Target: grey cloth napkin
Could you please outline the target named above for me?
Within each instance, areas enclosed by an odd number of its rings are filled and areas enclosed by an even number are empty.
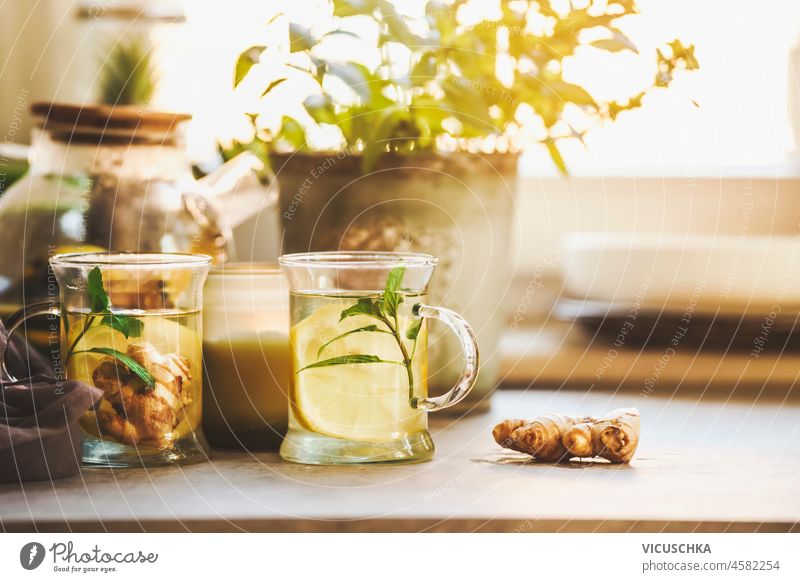
[[[102,398],[102,391],[85,383],[55,378],[49,363],[20,337],[14,337],[9,345],[7,331],[0,320],[0,358],[5,357],[7,350],[9,370],[20,380],[12,382],[1,374],[0,383],[0,482],[15,482],[57,479],[75,474],[79,470],[81,455],[79,417]]]

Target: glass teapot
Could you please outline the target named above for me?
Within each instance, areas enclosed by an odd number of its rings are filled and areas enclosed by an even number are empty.
[[[28,303],[53,296],[58,290],[48,274],[48,258],[59,253],[90,251],[151,252],[190,252],[208,254],[217,262],[225,261],[232,255],[230,229],[274,202],[277,193],[261,183],[255,170],[265,170],[260,160],[248,152],[238,156],[201,180],[194,180],[185,152],[184,130],[190,115],[147,111],[131,107],[82,106],[59,103],[34,103],[31,110],[36,119],[29,173],[10,188],[0,200],[0,318]],[[36,330],[29,330],[28,338],[36,344],[47,342],[45,337],[37,338]]]

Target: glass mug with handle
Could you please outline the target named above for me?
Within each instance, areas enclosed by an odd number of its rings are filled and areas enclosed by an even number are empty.
[[[11,316],[7,323],[9,335],[30,317],[45,315],[60,317],[62,324],[59,359],[54,368],[63,368],[68,378],[80,380],[103,390],[103,400],[81,418],[83,464],[116,467],[165,465],[206,459],[205,442],[201,430],[202,362],[201,325],[202,287],[212,259],[204,255],[156,253],[75,253],[53,256],[49,262],[59,286],[59,300],[35,302]],[[5,376],[12,377],[3,361]]]
[[[279,260],[290,285],[290,344],[293,360],[290,388],[289,429],[279,452],[288,461],[310,464],[337,464],[422,461],[433,457],[434,446],[427,428],[427,413],[452,406],[464,398],[475,384],[479,363],[477,337],[466,321],[452,310],[426,305],[427,287],[438,260],[429,255],[412,253],[320,252],[283,255]],[[464,357],[463,371],[457,384],[443,396],[429,397],[427,393],[428,360],[426,318],[438,319],[450,328],[460,340]]]

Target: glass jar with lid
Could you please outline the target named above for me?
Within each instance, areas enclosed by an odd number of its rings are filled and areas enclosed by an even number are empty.
[[[235,214],[240,221],[269,204],[270,194],[253,172],[262,165],[253,155],[238,156],[202,181],[194,180],[185,151],[184,131],[189,114],[150,111],[132,107],[87,106],[40,102],[31,107],[37,121],[30,158],[30,171],[0,198],[0,286],[0,318],[27,303],[52,297],[54,286],[48,275],[48,259],[55,254],[90,251],[198,253],[210,255],[217,263],[226,259],[230,251],[228,217]],[[228,192],[237,194],[223,205],[213,202]],[[28,336],[36,343],[47,340],[34,334]]]
[[[288,288],[278,266],[267,264],[240,263],[222,265],[211,270],[204,291],[204,326],[203,353],[205,372],[203,429],[211,445],[252,449],[277,449],[287,429],[288,417],[288,396],[291,368],[289,336]]]

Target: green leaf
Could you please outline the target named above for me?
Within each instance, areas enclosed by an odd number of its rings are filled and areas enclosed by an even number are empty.
[[[251,47],[239,55],[236,65],[235,70],[234,88],[236,88],[246,76],[253,65],[259,62],[260,56],[266,48],[266,46],[260,45],[251,46]]]
[[[374,4],[369,0],[334,0],[334,16],[342,17],[346,17],[362,15],[371,15],[375,8]]]
[[[399,291],[405,272],[405,267],[399,266],[392,269],[387,278],[386,284],[383,296],[383,302],[386,314],[391,317],[395,317],[400,304],[404,302],[404,297]]]
[[[406,331],[406,338],[413,341],[416,340],[421,330],[421,327],[423,323],[423,318],[418,318],[410,325]]]
[[[408,25],[407,18],[400,14],[396,9],[395,5],[389,0],[370,0],[377,5],[380,11],[380,16],[379,23],[385,25],[388,30],[388,36],[382,34],[379,40],[380,44],[387,41],[398,42],[410,46],[418,46],[423,40],[412,32]]]
[[[137,318],[110,312],[111,303],[103,284],[102,273],[98,267],[94,267],[89,273],[87,281],[87,290],[92,314],[104,314],[99,325],[105,325],[122,333],[126,338],[133,337],[141,337],[143,326],[143,322]]]
[[[333,125],[337,124],[338,120],[332,98],[328,95],[311,95],[304,100],[304,106],[306,110],[315,122]]]
[[[326,38],[330,36],[337,35],[341,35],[350,36],[354,38],[360,38],[356,33],[346,30],[340,29],[336,29],[328,32],[322,35],[322,38]]]
[[[411,110],[413,113],[413,117],[420,131],[422,136],[431,140],[436,136],[443,132],[442,123],[447,118],[452,116],[452,113],[442,107],[439,101],[429,96],[418,96],[413,98],[411,105]]]
[[[485,97],[490,97],[492,93],[500,93],[505,89],[497,81],[494,77],[496,59],[493,54],[483,54],[484,49],[479,45],[472,49],[453,51],[450,56],[453,61],[458,67],[464,80],[477,81],[481,84],[477,85],[485,90]]]
[[[591,42],[591,45],[600,49],[611,52],[620,52],[626,50],[632,50],[635,52],[639,52],[624,43],[614,38],[608,39],[601,39]]]
[[[635,0],[611,0],[607,3],[609,7],[616,5],[620,6],[623,10],[623,14],[632,14],[637,12]]]
[[[554,76],[545,79],[548,88],[555,92],[563,101],[571,102],[577,105],[594,106],[598,106],[592,96],[582,87],[565,81],[558,76]]]
[[[264,91],[262,92],[261,97],[265,96],[276,87],[278,86],[287,80],[287,78],[280,78],[270,83]]]
[[[281,12],[279,12],[275,14],[267,21],[267,26],[271,25],[272,24],[285,15],[285,13]]]
[[[327,61],[325,64],[325,73],[336,77],[340,79],[350,87],[359,97],[364,102],[368,102],[372,96],[372,89],[369,82],[372,75],[368,68],[361,63]]]
[[[144,382],[145,386],[151,390],[155,387],[155,380],[148,370],[131,357],[123,353],[111,348],[96,347],[86,350],[81,350],[73,353],[95,353],[113,357],[119,361],[127,367],[129,371],[135,375]]]
[[[400,123],[408,118],[408,110],[404,108],[393,107],[379,111],[376,115],[369,115],[370,123],[362,159],[362,172],[369,173],[374,169],[380,156],[385,153],[390,145],[392,135]]]
[[[352,334],[364,332],[373,332],[391,334],[388,330],[380,330],[376,324],[365,326],[348,331],[341,334],[324,343],[319,349],[317,353],[317,358],[319,358],[326,347],[336,341]]]
[[[417,62],[412,69],[410,74],[414,83],[421,84],[436,77],[437,73],[437,61],[435,53],[431,51],[422,54]]]
[[[695,46],[693,45],[684,46],[682,42],[678,39],[673,40],[669,45],[672,51],[674,60],[675,59],[683,60],[687,70],[695,70],[699,68],[699,63],[694,54]]]
[[[554,140],[549,139],[544,142],[552,159],[558,168],[562,175],[568,175],[568,173],[565,162]]]
[[[304,147],[306,142],[305,131],[303,127],[294,119],[288,116],[283,116],[281,128],[276,137],[276,141],[283,141],[296,151]]]
[[[355,354],[357,355],[349,355],[339,356],[314,363],[298,370],[298,373],[308,369],[317,368],[340,365],[362,364],[377,363],[386,363],[404,365],[402,362],[383,360],[379,357],[375,355]]]
[[[611,52],[620,52],[625,50],[629,50],[637,54],[639,51],[632,41],[620,30],[609,26],[608,30],[614,34],[612,38],[596,40],[591,43],[595,47]]]
[[[612,120],[616,119],[619,114],[624,111],[628,111],[642,106],[642,100],[646,93],[645,91],[640,92],[640,93],[629,98],[628,102],[625,105],[615,101],[610,102],[607,106],[609,114]]]
[[[103,313],[108,312],[110,305],[110,301],[103,285],[102,273],[99,267],[95,266],[89,273],[87,280],[87,292],[92,313]]]
[[[290,52],[296,52],[307,51],[314,47],[318,41],[311,31],[311,29],[297,23],[290,23],[289,27],[290,43]]]
[[[104,316],[101,320],[100,324],[105,325],[122,333],[126,338],[137,337],[141,336],[143,327],[143,323],[139,318],[111,313]]]
[[[326,29],[290,26],[291,53],[280,64],[308,73],[319,87],[297,98],[321,92],[324,102],[305,102],[307,112],[318,123],[338,126],[346,148],[362,151],[362,173],[373,171],[383,154],[434,151],[449,137],[457,138],[452,147],[470,149],[486,137],[505,134],[510,139],[517,135],[520,123],[517,113],[521,104],[529,105],[547,129],[549,138],[562,137],[566,107],[574,103],[596,122],[641,105],[641,95],[626,95],[618,101],[598,100],[580,83],[571,83],[562,77],[566,58],[581,58],[582,47],[591,46],[615,56],[638,50],[616,23],[637,12],[634,0],[610,0],[606,3],[562,2],[513,0],[498,1],[500,15],[487,15],[487,19],[471,23],[457,15],[464,6],[482,3],[475,0],[422,0],[424,15],[396,0],[332,0],[333,20]],[[679,71],[698,68],[692,44],[674,41],[655,54],[657,72],[653,85],[643,91],[668,86]],[[313,148],[305,142],[305,128],[314,129],[309,118],[293,116],[303,123],[285,117],[282,131],[275,133],[255,127],[255,139],[262,139],[268,151]],[[343,55],[333,64],[324,44],[329,36],[356,34],[365,54]],[[395,45],[404,45],[409,69],[393,67]],[[562,173],[566,166],[554,142],[545,145]],[[381,53],[381,65],[364,67],[362,59],[366,54]],[[375,34],[361,35],[359,24],[370,24]],[[547,26],[530,26],[535,18],[545,18]],[[336,91],[346,84],[357,96]],[[509,68],[498,67],[498,59],[508,60]],[[251,60],[244,60],[239,68],[245,72]],[[501,68],[509,74],[497,78]],[[598,36],[583,33],[594,30]]]
[[[426,8],[426,17],[431,25],[431,29],[439,35],[439,43],[444,44],[448,44],[457,30],[459,22],[456,16],[459,3],[453,4],[438,0],[434,0],[427,3]]]
[[[494,122],[488,111],[488,104],[482,95],[469,80],[462,78],[455,79],[447,78],[442,85],[446,99],[446,103],[452,109],[451,114],[465,125],[475,130],[481,136],[489,135],[495,133]]]
[[[367,315],[378,319],[382,319],[382,312],[376,301],[370,298],[362,298],[358,300],[357,304],[346,309],[341,312],[340,322],[348,317],[359,315]]]

